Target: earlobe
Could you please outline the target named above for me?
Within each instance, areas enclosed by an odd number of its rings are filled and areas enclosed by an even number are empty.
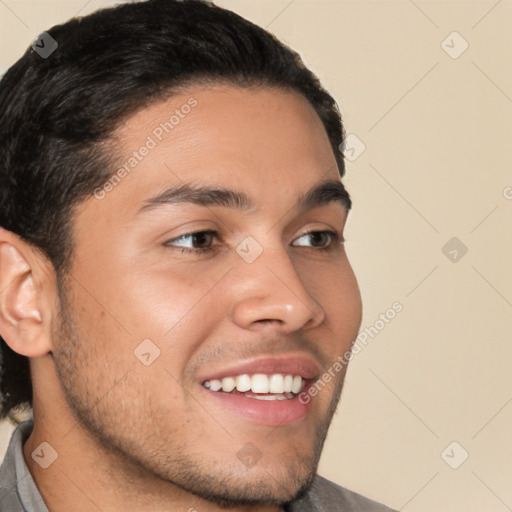
[[[0,334],[11,349],[20,354],[30,357],[37,357],[47,354],[51,349],[50,312],[43,307],[48,291],[44,281],[47,276],[42,267],[37,261],[38,256],[31,250],[29,245],[14,234],[0,228]]]

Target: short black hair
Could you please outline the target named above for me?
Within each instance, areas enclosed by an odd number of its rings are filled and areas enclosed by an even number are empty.
[[[188,85],[223,82],[243,87],[270,86],[299,92],[310,102],[323,123],[335,156],[340,177],[346,173],[341,149],[346,137],[340,113],[335,101],[322,86],[319,80],[304,64],[299,55],[268,32],[234,13],[204,0],[147,0],[103,9],[49,29],[46,33],[57,42],[57,47],[50,55],[43,55],[30,45],[25,54],[4,74],[0,85],[0,226],[12,232],[42,252],[53,263],[59,283],[69,270],[73,251],[72,217],[77,205],[91,195],[114,171],[116,152],[109,138],[122,121],[151,102],[168,97]],[[29,359],[13,351],[0,336],[0,419],[7,417],[14,408],[33,406]],[[45,34],[46,49],[51,39]]]

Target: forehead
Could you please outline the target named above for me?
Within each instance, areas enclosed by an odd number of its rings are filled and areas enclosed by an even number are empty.
[[[307,99],[296,91],[273,87],[240,87],[224,84],[216,84],[207,86],[195,86],[163,100],[148,105],[124,121],[116,133],[117,139],[122,143],[130,145],[142,136],[149,135],[165,145],[166,141],[183,142],[188,138],[190,142],[213,143],[236,141],[246,149],[258,149],[257,153],[263,153],[295,144],[295,148],[305,144],[310,148],[314,142],[328,142],[327,134],[319,117]],[[263,140],[268,144],[271,135],[277,135],[272,145],[264,147],[257,145]],[[240,147],[218,146],[218,150],[240,150]],[[185,150],[187,145],[176,145],[176,149]],[[196,146],[194,152],[200,148]]]
[[[305,171],[309,169],[312,174],[324,173],[324,177],[336,178],[338,174],[335,158],[322,122],[310,103],[299,93],[278,88],[260,87],[245,88],[218,84],[210,86],[196,86],[167,99],[147,106],[126,120],[116,132],[119,151],[117,164],[137,164],[133,167],[146,168],[151,163],[154,172],[158,166],[163,168],[176,179],[168,169],[193,173],[195,178],[201,178],[207,181],[215,175],[218,179],[224,173],[229,183],[240,178],[244,181],[263,176],[267,179],[292,178],[295,171],[297,178],[305,178]],[[140,162],[140,155],[134,155],[138,162],[128,162],[133,153],[144,146],[153,146]]]
[[[88,223],[101,227],[104,217],[119,217],[119,223],[133,219],[149,199],[164,196],[168,190],[189,184],[223,190],[230,189],[246,196],[256,212],[264,211],[266,215],[280,216],[316,185],[327,180],[340,182],[336,160],[321,120],[308,101],[299,93],[273,88],[245,88],[223,85],[195,87],[143,108],[122,123],[115,133],[116,159],[112,176],[105,176],[104,196],[101,202],[92,197],[85,206],[90,213]]]

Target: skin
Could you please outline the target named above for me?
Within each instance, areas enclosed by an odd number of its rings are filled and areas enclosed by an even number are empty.
[[[193,96],[199,104],[101,201],[92,196],[81,204],[74,219],[75,253],[63,295],[59,293],[54,270],[45,257],[10,232],[0,229],[0,289],[8,288],[0,296],[0,332],[12,349],[30,358],[34,387],[34,429],[23,448],[25,460],[47,506],[53,512],[68,510],[209,511],[275,511],[307,487],[314,477],[324,440],[341,392],[344,370],[313,398],[308,416],[295,423],[274,427],[256,424],[211,401],[201,390],[200,375],[266,354],[307,354],[324,370],[351,346],[361,324],[361,302],[358,286],[342,242],[326,253],[317,249],[334,242],[303,236],[310,231],[333,230],[342,235],[348,212],[337,202],[298,213],[293,208],[299,195],[325,179],[340,180],[332,150],[320,119],[306,99],[296,93],[271,88],[245,89],[227,85],[195,86],[172,98],[149,105],[125,121],[116,132],[119,162],[124,163],[162,121]],[[246,192],[258,208],[245,212],[221,206],[167,205],[137,214],[145,200],[182,181],[223,186]],[[250,265],[236,253],[236,246],[249,235],[261,245],[263,253]],[[133,350],[147,338],[159,348],[161,355],[147,367],[134,356]],[[30,455],[45,440],[59,455],[45,470]],[[236,455],[250,441],[262,454],[256,465],[248,469]],[[219,238],[204,242],[177,237],[207,228],[219,232]],[[208,255],[182,254],[178,248],[199,246],[213,248]]]

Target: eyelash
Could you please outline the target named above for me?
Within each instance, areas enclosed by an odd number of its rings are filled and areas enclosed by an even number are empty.
[[[199,255],[200,254],[207,254],[213,250],[211,247],[207,248],[195,248],[195,249],[180,247],[175,247],[169,242],[174,242],[181,239],[195,236],[203,234],[214,235],[218,238],[218,232],[213,230],[204,230],[185,234],[173,239],[167,241],[164,245],[170,246],[174,249],[178,250],[182,253],[193,254]],[[329,230],[319,230],[317,231],[313,231],[302,234],[299,238],[310,235],[324,234],[330,237],[331,242],[328,246],[319,248],[307,247],[311,249],[322,252],[331,252],[340,245],[338,244],[345,242],[345,239],[340,236],[337,232]]]

